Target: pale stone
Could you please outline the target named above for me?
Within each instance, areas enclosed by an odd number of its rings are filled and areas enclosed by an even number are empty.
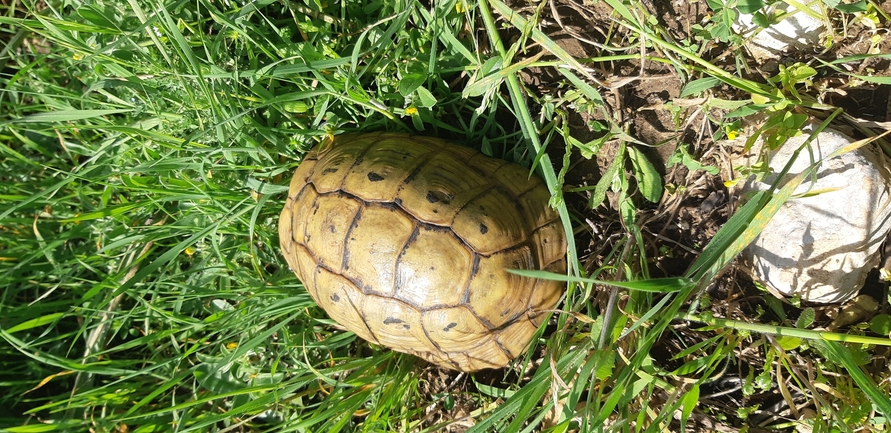
[[[742,254],[743,264],[749,266],[752,275],[783,295],[799,295],[804,301],[824,303],[843,302],[855,296],[863,285],[868,273],[879,261],[879,249],[891,228],[891,176],[885,156],[871,143],[861,148],[824,161],[817,171],[816,182],[805,180],[794,193],[806,195],[792,198],[784,204],[757,239]],[[818,135],[811,145],[800,152],[786,177],[790,179],[815,161],[855,140],[836,131],[826,130]],[[806,141],[813,127],[807,126],[803,135],[791,138],[772,155],[770,162],[772,173],[759,182],[752,177],[742,187],[743,194],[768,189],[796,149]]]
[[[813,50],[819,47],[820,38],[824,28],[822,21],[796,9],[783,2],[778,2],[772,6],[779,12],[784,12],[790,14],[781,21],[759,31],[745,46],[753,56],[761,63],[778,59],[785,52],[792,51]],[[754,23],[752,14],[740,14],[733,26],[736,32],[748,35],[751,29],[759,29],[758,25]],[[818,14],[823,14],[820,9],[819,2],[815,2],[811,9]]]

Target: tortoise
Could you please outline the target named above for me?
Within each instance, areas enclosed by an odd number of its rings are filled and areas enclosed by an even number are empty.
[[[335,321],[369,342],[414,355],[441,366],[468,372],[504,366],[525,351],[546,313],[556,307],[566,283],[515,275],[505,269],[527,269],[566,273],[566,239],[559,217],[547,204],[551,194],[541,181],[522,167],[437,138],[397,133],[361,133],[333,136],[309,152],[294,173],[279,223],[280,241],[285,259],[317,304]]]

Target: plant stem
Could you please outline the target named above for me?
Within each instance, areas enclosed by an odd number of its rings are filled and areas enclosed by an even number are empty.
[[[891,346],[891,339],[887,338],[863,336],[824,331],[794,328],[764,324],[757,324],[696,314],[682,313],[675,317],[682,320],[705,323],[710,326],[722,327],[773,335],[795,337],[810,340],[833,341],[862,344],[871,344],[883,346]]]

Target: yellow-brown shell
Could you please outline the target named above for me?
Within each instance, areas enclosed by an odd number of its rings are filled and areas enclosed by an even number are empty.
[[[286,260],[316,302],[337,322],[370,342],[415,355],[442,366],[465,371],[502,367],[525,350],[546,310],[554,308],[564,289],[563,283],[527,278],[508,273],[504,269],[539,269],[565,273],[566,239],[557,214],[548,207],[549,192],[545,186],[521,167],[439,139],[396,133],[343,134],[309,152],[294,174],[280,221],[280,242]]]

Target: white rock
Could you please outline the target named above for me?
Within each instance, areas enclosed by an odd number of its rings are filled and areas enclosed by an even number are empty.
[[[782,53],[797,50],[812,50],[819,46],[820,39],[824,26],[822,21],[796,9],[783,2],[778,2],[772,6],[778,13],[784,11],[791,14],[778,23],[773,24],[757,33],[745,46],[760,63],[764,63],[772,59],[779,59]],[[748,35],[750,29],[759,29],[758,25],[754,23],[752,14],[740,14],[733,27],[736,32]],[[819,2],[815,2],[811,9],[821,15]]]
[[[805,301],[825,303],[843,302],[853,297],[862,286],[868,273],[879,261],[878,251],[891,226],[891,176],[885,156],[871,143],[855,151],[846,153],[824,162],[817,172],[816,181],[807,180],[796,190],[796,194],[813,193],[818,194],[792,198],[779,210],[760,235],[742,254],[743,263],[749,265],[752,275],[786,296],[799,295]],[[788,173],[787,180],[810,165],[812,156],[816,160],[855,140],[836,131],[825,130],[810,144],[812,155],[804,148]],[[741,187],[744,193],[767,189],[798,147],[806,140],[813,128],[809,125],[802,135],[791,138],[772,155],[770,165],[772,173],[759,183],[753,177]]]

